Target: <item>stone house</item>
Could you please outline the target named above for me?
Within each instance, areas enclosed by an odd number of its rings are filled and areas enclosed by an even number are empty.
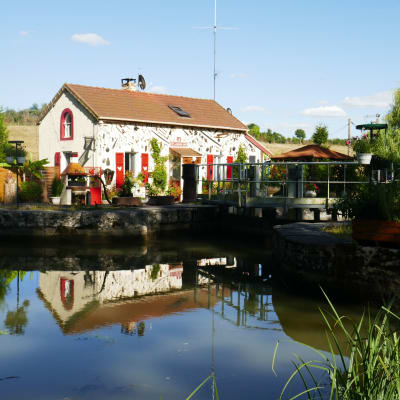
[[[43,112],[39,121],[39,159],[47,158],[50,162],[50,166],[58,166],[61,172],[66,168],[71,158],[78,156],[80,164],[87,168],[110,169],[115,172],[113,182],[118,187],[122,185],[126,171],[132,171],[136,177],[141,171],[147,179],[153,168],[150,145],[151,139],[156,138],[162,146],[161,156],[169,156],[168,167],[168,177],[176,184],[181,185],[181,165],[185,163],[208,164],[233,162],[240,146],[244,147],[250,160],[262,162],[271,153],[247,133],[247,127],[214,100],[209,100],[143,92],[136,90],[136,85],[129,81],[120,89],[110,89],[71,84],[64,84]],[[200,167],[200,178],[207,178],[207,174],[212,174],[212,168]]]

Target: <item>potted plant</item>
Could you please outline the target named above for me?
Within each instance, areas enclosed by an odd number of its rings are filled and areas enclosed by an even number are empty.
[[[54,177],[54,178],[51,185],[51,195],[50,199],[51,203],[55,205],[59,205],[60,203],[60,198],[63,188],[63,183],[61,179],[57,177]]]
[[[389,183],[373,184],[368,184],[362,185],[358,191],[354,191],[348,194],[337,202],[335,206],[337,212],[348,218],[352,219],[353,231],[353,239],[363,242],[374,243],[384,242],[400,246],[400,182],[393,181]]]
[[[123,185],[119,188],[117,196],[112,198],[112,202],[114,205],[135,206],[142,206],[141,198],[133,196],[132,190],[135,184],[135,180],[132,175],[131,171],[126,171]]]
[[[174,200],[174,196],[170,195],[166,192],[167,182],[167,172],[165,164],[168,158],[169,157],[161,157],[161,147],[156,139],[152,139],[150,144],[152,150],[151,154],[154,161],[154,169],[152,173],[151,172],[152,184],[148,183],[146,187],[149,196],[148,205],[168,205],[173,204]]]
[[[305,193],[305,197],[311,198],[315,198],[319,192],[320,190],[318,186],[314,183],[307,183],[305,186],[306,191]]]
[[[355,138],[353,141],[353,150],[355,151],[359,164],[370,164],[372,156],[372,146],[368,137],[369,136],[365,134],[360,138]]]

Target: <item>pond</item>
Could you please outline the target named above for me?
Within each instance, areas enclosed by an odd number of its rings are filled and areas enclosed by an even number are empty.
[[[318,309],[320,301],[293,295],[274,282],[272,256],[263,243],[247,243],[216,238],[190,240],[179,238],[128,246],[95,248],[65,247],[29,247],[10,244],[1,249],[0,292],[0,390],[2,399],[97,399],[184,399],[214,371],[220,399],[277,399],[283,386],[293,370],[294,352],[307,359],[315,356],[301,342],[326,351],[322,321]],[[210,379],[192,399],[214,399],[215,395]],[[271,367],[276,342],[281,341],[274,374]],[[358,316],[359,310],[343,306],[346,311]],[[291,394],[302,388],[299,381],[293,386]]]

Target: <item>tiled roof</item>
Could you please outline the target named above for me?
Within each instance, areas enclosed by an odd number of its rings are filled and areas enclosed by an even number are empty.
[[[319,159],[342,160],[349,160],[354,158],[341,153],[334,151],[324,147],[319,146],[315,144],[310,144],[285,153],[270,157],[274,160],[289,160],[312,159]]]
[[[131,91],[123,89],[110,89],[71,84],[65,84],[62,90],[67,90],[98,119],[154,123],[195,127],[214,128],[246,131],[247,127],[214,100],[201,99],[135,91]],[[176,106],[190,114],[190,118],[180,116],[168,106]]]
[[[260,150],[264,153],[270,156],[273,154],[265,147],[253,137],[251,135],[247,134],[245,136],[246,139]]]

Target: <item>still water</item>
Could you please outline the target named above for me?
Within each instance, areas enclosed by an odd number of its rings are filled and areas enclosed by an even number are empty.
[[[22,249],[11,245],[1,249],[0,291],[0,391],[2,400],[15,399],[184,399],[214,370],[221,399],[277,399],[284,384],[293,370],[294,352],[310,359],[315,355],[300,343],[327,350],[317,301],[294,296],[274,284],[272,257],[264,245],[229,242],[213,239],[192,241],[179,239],[122,247],[82,248],[78,246],[47,248],[42,246]],[[213,399],[215,395],[210,381],[195,394],[194,399]],[[277,357],[276,376],[270,367],[276,342],[281,341]],[[302,389],[299,383],[293,386],[292,393]]]

